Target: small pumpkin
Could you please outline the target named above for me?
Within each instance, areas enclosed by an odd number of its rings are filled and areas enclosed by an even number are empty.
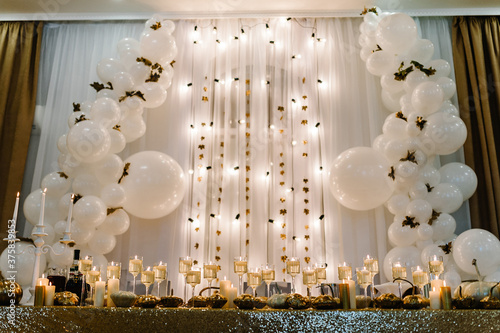
[[[79,297],[75,294],[71,292],[67,291],[63,291],[65,292],[59,292],[55,294],[54,299],[54,305],[63,306],[77,306],[79,303]]]
[[[268,306],[274,309],[287,309],[288,307],[286,303],[286,300],[288,296],[288,294],[275,294],[268,298],[267,303]]]
[[[195,296],[188,300],[187,305],[190,307],[205,307],[208,305],[207,301],[207,297],[203,296],[196,296],[195,294]]]
[[[17,282],[5,279],[0,270],[0,305],[7,306],[11,304],[11,299],[14,299],[15,304],[19,304],[19,303],[22,298],[23,294],[23,290],[21,286]]]
[[[222,295],[218,292],[214,292],[214,294],[207,298],[207,305],[211,307],[212,308],[222,308],[227,302],[228,301],[226,297]]]
[[[248,294],[242,294],[234,299],[234,304],[240,309],[253,309],[254,307],[254,298],[252,295]]]
[[[486,309],[500,309],[500,299],[494,296],[493,295],[493,291],[495,288],[499,283],[496,283],[490,290],[489,296],[488,296],[484,298],[480,301],[481,308]]]
[[[256,309],[260,309],[264,308],[267,304],[267,297],[264,296],[254,297],[254,306]]]
[[[133,306],[137,298],[137,297],[134,293],[126,291],[119,291],[111,294],[111,298],[114,304],[118,307],[129,307]]]
[[[183,300],[179,297],[173,296],[164,296],[166,297],[161,297],[159,304],[160,307],[173,308],[179,307],[179,306],[183,304]]]
[[[478,303],[474,297],[470,296],[463,296],[462,289],[462,284],[457,287],[455,294],[456,295],[458,290],[458,295],[453,298],[452,300],[452,304],[453,308],[458,309],[473,309],[478,307]]]
[[[312,302],[312,307],[319,310],[339,309],[341,306],[340,299],[338,298],[334,298],[333,296],[329,295],[320,295],[315,298]]]
[[[159,303],[160,299],[157,297],[153,295],[142,295],[138,297],[134,305],[134,306],[144,308],[154,308]]]
[[[430,303],[429,299],[422,298],[420,295],[409,295],[403,298],[403,308],[406,309],[421,309],[426,307],[430,305]]]
[[[311,302],[308,297],[302,296],[301,294],[295,293],[296,294],[291,294],[287,296],[286,302],[287,306],[293,309],[301,310],[302,309],[306,309],[311,307]]]
[[[390,309],[394,309],[401,308],[403,304],[403,301],[398,297],[392,293],[387,293],[375,298],[374,303],[375,301],[375,306],[379,308]]]
[[[467,297],[469,296],[474,298],[478,302],[484,298],[490,295],[490,289],[494,288],[491,295],[500,299],[500,291],[498,287],[494,287],[497,284],[494,282],[486,282],[474,280],[475,281],[464,281],[455,289],[454,294],[454,298],[460,298],[460,288],[462,288],[462,297]]]

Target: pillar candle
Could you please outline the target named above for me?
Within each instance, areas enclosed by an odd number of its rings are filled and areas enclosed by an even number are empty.
[[[430,308],[433,309],[440,309],[441,307],[440,296],[440,292],[435,289],[437,288],[433,288],[433,290],[429,292],[430,304]]]
[[[107,307],[114,307],[116,306],[112,300],[111,298],[111,294],[119,291],[119,279],[109,279],[108,282],[107,304]]]
[[[356,309],[356,290],[355,281],[353,280],[347,280],[347,282],[349,286],[349,290],[350,306],[351,309]]]
[[[233,302],[234,300],[237,296],[237,288],[236,288],[231,285],[231,286],[228,290],[228,300],[227,305],[228,303],[228,308],[235,308],[235,306]]]
[[[443,280],[439,279],[433,279],[435,280],[431,280],[431,289],[436,289],[436,291],[438,291],[441,289],[439,288],[443,286]]]
[[[54,304],[55,286],[56,285],[47,285],[49,286],[45,286],[44,297],[44,305],[47,306],[53,306]]]
[[[96,281],[95,283],[95,287],[94,306],[97,307],[103,307],[104,305],[105,283],[106,285],[105,281]]]
[[[43,306],[44,304],[45,289],[45,285],[41,284],[37,284],[35,287],[35,293],[34,306]]]
[[[15,231],[17,219],[18,214],[19,200],[20,194],[18,191],[17,194],[16,198],[14,211],[12,220],[14,221],[13,224],[13,228]]]
[[[451,310],[451,288],[448,286],[442,286],[444,287],[440,287],[440,301],[443,309],[446,310]]]
[[[227,280],[224,277],[224,280],[220,280],[220,294],[225,297],[228,298],[229,296],[229,290],[231,287],[231,281]],[[222,307],[224,308],[228,308],[229,306],[229,302],[228,302]]]
[[[36,285],[40,285],[47,286],[49,285],[49,281],[47,277],[46,279],[44,274],[42,274],[42,277],[37,279]]]
[[[339,286],[340,300],[342,307],[342,309],[346,310],[350,309],[350,305],[349,288],[349,284],[345,283],[340,283]]]

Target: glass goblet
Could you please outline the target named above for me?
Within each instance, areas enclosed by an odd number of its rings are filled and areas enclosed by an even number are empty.
[[[431,275],[432,280],[436,280],[440,278],[439,277],[444,271],[444,267],[443,258],[444,257],[435,255],[430,257],[429,258],[428,260],[429,272]]]
[[[188,286],[187,279],[187,273],[190,269],[192,265],[193,261],[191,257],[187,256],[183,257],[179,257],[179,273],[183,275],[184,277],[185,282],[184,289],[184,299],[186,303],[187,301],[187,284]]]
[[[363,265],[370,271],[371,275],[371,296],[373,300],[375,297],[375,277],[379,272],[378,262],[377,258],[367,255],[363,260]]]
[[[218,268],[216,263],[209,261],[209,262],[204,264],[203,271],[203,277],[208,280],[209,288],[210,288],[209,292],[211,295],[212,284],[213,280],[217,278],[217,272]]]
[[[243,292],[243,275],[247,272],[248,268],[247,263],[247,258],[245,257],[240,256],[234,258],[234,271],[238,276],[239,278],[239,282],[238,295],[241,295]]]
[[[141,272],[141,283],[143,283],[145,285],[146,289],[146,296],[150,295],[149,294],[149,287],[154,283],[154,279],[155,277],[154,272],[150,266],[148,266],[144,271],[144,268]]]
[[[303,284],[307,286],[307,291],[309,298],[310,301],[311,299],[311,288],[315,285],[317,284],[317,276],[316,269],[312,267],[306,266],[308,267],[304,267],[302,272],[303,278]]]
[[[113,262],[108,262],[107,267],[106,276],[108,280],[111,279],[120,279],[121,273],[121,263],[112,261]]]
[[[292,277],[292,281],[291,292],[295,293],[296,290],[295,285],[295,276],[299,274],[300,272],[300,259],[297,257],[291,257],[286,260],[286,268],[287,274],[288,274]]]
[[[187,283],[192,286],[192,301],[193,299],[192,307],[194,307],[194,297],[195,289],[196,285],[200,284],[201,280],[201,268],[197,266],[192,266],[187,273],[186,278]]]
[[[398,279],[406,279],[407,275],[407,268],[405,263],[399,262],[396,262],[392,263],[392,276],[393,280]],[[402,297],[402,284],[400,280],[398,282],[398,286],[400,297],[401,299]]]
[[[249,268],[247,275],[247,278],[248,284],[252,289],[252,294],[255,298],[256,294],[256,288],[261,284],[262,280],[262,272],[260,268],[259,267]]]
[[[364,301],[365,309],[367,306],[367,287],[371,284],[372,278],[371,273],[368,268],[369,267],[356,267],[356,272],[357,282],[359,286],[363,288],[364,292]]]
[[[429,273],[425,271],[423,267],[419,266],[413,266],[415,267],[411,267],[413,283],[418,286],[419,290],[423,297],[424,297],[424,291],[423,287],[429,282],[428,274]]]
[[[263,266],[262,267],[262,278],[266,284],[267,292],[267,297],[270,297],[270,285],[275,279],[275,269],[273,264],[267,264]]]
[[[134,280],[133,281],[133,291],[131,291],[135,294],[136,279],[139,274],[140,274],[142,269],[143,257],[141,256],[136,255],[134,256],[129,258],[129,271],[133,276]]]
[[[167,263],[162,261],[158,261],[160,262],[154,264],[153,269],[154,275],[154,279],[157,283],[158,287],[158,297],[160,297],[160,285],[167,277]],[[167,294],[168,296],[168,291]]]
[[[90,294],[89,299],[90,297],[91,302],[93,302],[95,282],[98,281],[101,275],[100,269],[96,266],[93,266],[91,270],[86,273],[86,283],[88,283],[90,287]]]
[[[80,303],[84,305],[85,304],[87,279],[87,272],[88,272],[92,269],[93,261],[93,257],[91,256],[86,256],[81,259],[79,259],[78,264],[78,269],[82,274],[82,288],[80,298]]]

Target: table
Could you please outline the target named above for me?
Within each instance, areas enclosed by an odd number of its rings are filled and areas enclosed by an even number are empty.
[[[12,312],[15,316],[15,326],[9,324],[7,318],[9,307],[0,307],[0,332],[21,332],[25,333],[58,332],[111,332],[115,333],[136,332],[385,332],[500,332],[500,310],[378,310],[374,309],[364,310],[262,310],[208,309],[204,308],[188,309],[95,308],[91,307],[39,307],[17,306]]]

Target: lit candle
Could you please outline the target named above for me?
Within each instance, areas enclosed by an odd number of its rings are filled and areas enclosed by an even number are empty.
[[[352,309],[356,309],[356,292],[355,281],[350,279],[346,281],[349,286],[349,290],[350,308]]]
[[[431,288],[433,289],[440,290],[439,287],[440,289],[443,285],[443,280],[439,279],[433,279],[435,280],[431,280]]]
[[[119,291],[119,279],[113,278],[108,280],[108,286],[107,303],[107,307],[114,307],[116,306],[112,300],[111,298],[111,294],[112,294]]]
[[[342,309],[346,310],[350,309],[350,303],[349,288],[349,284],[345,283],[340,283],[339,286],[340,300],[342,307]]]
[[[44,305],[47,306],[53,306],[54,304],[55,286],[50,284],[46,286],[45,285],[44,300]]]
[[[45,201],[46,191],[47,189],[45,188],[42,193],[41,203],[40,210],[39,222],[38,225],[43,226],[44,218],[44,213]]]
[[[94,306],[97,307],[103,307],[104,305],[104,301],[105,287],[106,283],[100,279],[100,280],[95,282],[95,291]]]
[[[13,216],[13,229],[15,230],[17,219],[18,214],[19,200],[20,196],[20,192],[17,192],[16,200],[15,205]]]
[[[432,291],[429,292],[430,304],[430,308],[433,309],[440,309],[441,307],[440,296],[440,292],[435,289],[437,288],[433,288]]]
[[[233,302],[234,300],[237,296],[237,288],[233,287],[233,285],[231,285],[231,286],[228,290],[228,300],[227,305],[228,303],[228,308],[235,308],[234,302]]]
[[[227,280],[226,281],[226,277],[224,277],[224,280],[220,280],[220,294],[225,297],[228,298],[229,296],[229,290],[231,287],[231,281]],[[226,308],[230,307],[229,306],[228,302],[222,307]]]
[[[66,229],[66,233],[70,233],[71,231],[71,227],[72,213],[74,201],[74,194],[72,194],[71,199],[69,206],[69,210],[67,220]]]
[[[40,283],[35,286],[35,293],[34,306],[42,306],[44,305],[45,287],[44,285]]]
[[[44,274],[42,274],[42,277],[37,279],[37,280],[36,284],[39,285],[47,286],[49,285],[49,281],[47,277],[46,279]]]
[[[451,289],[448,285],[447,287],[445,282],[444,282],[442,287],[440,287],[440,299],[442,307],[445,310],[451,310]]]

